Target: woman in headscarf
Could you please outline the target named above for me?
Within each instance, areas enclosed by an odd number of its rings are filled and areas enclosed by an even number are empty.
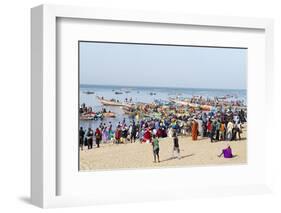
[[[194,119],[192,122],[192,140],[197,140],[198,134],[198,122]]]

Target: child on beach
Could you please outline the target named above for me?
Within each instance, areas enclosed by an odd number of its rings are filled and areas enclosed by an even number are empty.
[[[180,150],[179,145],[178,138],[176,134],[177,133],[174,133],[173,138],[173,146],[174,144],[173,149],[173,159],[174,157],[174,152],[177,152],[177,158],[180,159]]]
[[[153,135],[152,143],[153,151],[154,161],[152,162],[156,163],[156,156],[159,164],[160,161],[159,158],[159,140],[155,137],[157,136]]]

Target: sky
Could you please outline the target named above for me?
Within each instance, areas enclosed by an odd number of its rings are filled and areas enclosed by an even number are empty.
[[[80,84],[107,85],[134,86],[165,87],[192,88],[232,89],[246,89],[247,79],[247,49],[227,48],[200,47],[182,46],[153,45],[137,44],[114,43],[79,42],[80,54]]]

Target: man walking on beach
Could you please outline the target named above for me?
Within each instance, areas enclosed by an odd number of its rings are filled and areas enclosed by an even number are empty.
[[[177,133],[174,133],[173,138],[173,146],[174,144],[173,149],[173,159],[174,157],[174,152],[177,152],[177,158],[180,159],[180,150],[179,145],[178,138],[176,134]]]
[[[153,135],[152,143],[153,151],[154,161],[152,162],[156,163],[156,156],[159,164],[160,161],[159,158],[159,140],[155,137],[157,136]]]

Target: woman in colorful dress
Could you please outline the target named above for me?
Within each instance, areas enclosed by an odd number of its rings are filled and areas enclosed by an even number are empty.
[[[103,130],[102,135],[102,139],[105,144],[108,140],[108,134],[109,136],[108,131],[107,127],[106,126]]]
[[[192,140],[197,140],[198,134],[198,122],[194,119],[192,123]]]

